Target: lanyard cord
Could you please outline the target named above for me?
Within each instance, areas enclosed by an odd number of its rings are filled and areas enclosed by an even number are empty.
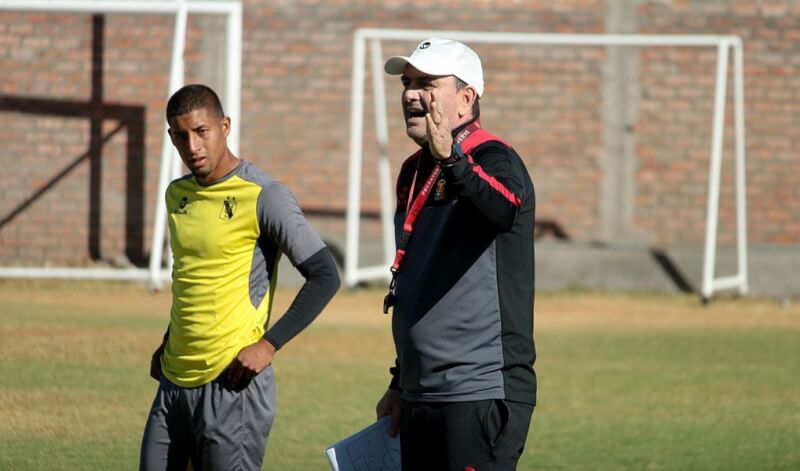
[[[391,269],[394,275],[399,269],[406,251],[407,244],[413,232],[414,224],[429,195],[435,181],[441,173],[441,169],[437,164],[432,170],[412,204],[411,201],[411,194],[409,194],[409,203],[406,216],[398,245],[395,259]],[[415,172],[414,181],[415,184],[418,168]],[[410,191],[413,192],[413,185]]]
[[[406,250],[407,245],[413,232],[415,222],[425,203],[436,180],[442,172],[440,165],[435,165],[416,197],[412,198],[419,172],[420,166],[423,156],[421,156],[417,163],[417,167],[414,174],[409,192],[406,208],[406,216],[403,225],[403,229],[399,239],[395,259],[391,268],[392,278],[390,289],[394,289],[394,283],[396,275],[402,263]],[[474,121],[465,127],[454,139],[454,144],[460,145],[462,141],[480,127],[479,121]]]
[[[409,214],[413,199],[413,193],[416,186],[416,182],[421,162],[421,157],[417,162],[416,168],[413,176],[412,181],[410,188],[406,206],[406,215]]]
[[[384,314],[388,313],[389,309],[395,305],[396,299],[394,292],[395,288],[397,274],[406,252],[406,247],[413,231],[414,224],[429,194],[434,182],[441,173],[441,166],[435,165],[420,191],[411,204],[414,187],[419,170],[419,161],[418,163],[409,192],[406,215],[393,264],[390,270],[392,275],[388,293],[384,299],[384,303],[383,310]]]
[[[385,315],[396,303],[395,288],[397,275],[405,255],[407,246],[413,232],[415,222],[425,203],[436,180],[442,172],[441,166],[436,163],[416,197],[412,198],[420,168],[421,161],[424,156],[420,156],[412,181],[406,206],[406,216],[403,225],[403,229],[398,242],[395,259],[390,270],[392,274],[389,291],[384,299],[383,311]],[[459,145],[474,131],[481,128],[477,119],[465,127],[454,139],[454,145]]]

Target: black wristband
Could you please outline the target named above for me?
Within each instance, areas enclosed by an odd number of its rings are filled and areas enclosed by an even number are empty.
[[[463,157],[463,153],[462,153],[460,144],[454,144],[451,152],[451,156],[445,160],[439,160],[438,163],[442,168],[449,168],[453,166]]]

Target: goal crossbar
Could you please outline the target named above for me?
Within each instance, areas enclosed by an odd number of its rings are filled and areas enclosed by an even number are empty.
[[[352,287],[363,281],[381,279],[388,280],[394,250],[392,193],[388,149],[388,133],[384,87],[382,40],[420,40],[434,36],[474,43],[515,44],[532,44],[557,46],[700,47],[712,47],[717,49],[717,59],[709,166],[709,173],[701,296],[708,301],[716,291],[736,288],[740,294],[746,294],[748,287],[746,224],[743,67],[742,39],[732,35],[682,35],[513,33],[365,28],[354,30],[352,74],[345,273],[346,284]],[[359,267],[361,177],[363,149],[365,55],[367,42],[370,42],[370,56],[376,137],[378,148],[378,178],[380,194],[384,265]],[[733,87],[737,269],[735,275],[721,278],[715,277],[719,199],[729,57],[731,50],[733,57]]]

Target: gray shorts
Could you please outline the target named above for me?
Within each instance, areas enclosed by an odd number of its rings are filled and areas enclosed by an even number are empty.
[[[194,470],[260,470],[263,460],[268,438],[276,413],[275,382],[272,367],[270,366],[256,376],[241,392],[226,388],[221,377],[207,384],[193,388],[184,388],[162,379],[149,414],[143,437],[140,459],[140,471],[162,470],[176,470],[185,471],[190,460]]]

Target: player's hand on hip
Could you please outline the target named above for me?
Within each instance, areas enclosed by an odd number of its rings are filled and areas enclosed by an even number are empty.
[[[157,381],[161,381],[163,375],[161,367],[161,357],[163,354],[165,347],[165,343],[162,343],[155,351],[151,357],[150,370],[150,376]]]
[[[376,406],[376,411],[377,419],[387,416],[391,416],[390,435],[392,437],[396,436],[399,429],[400,410],[401,402],[401,392],[393,389],[389,388],[384,394]]]
[[[438,90],[434,89],[431,94],[431,101],[425,116],[427,125],[427,134],[429,146],[434,158],[441,160],[446,160],[451,157],[453,142],[449,121],[444,112],[443,107]]]
[[[271,364],[276,348],[264,338],[242,349],[234,359],[226,372],[226,379],[229,385],[234,389],[243,389],[249,382],[254,377]]]

